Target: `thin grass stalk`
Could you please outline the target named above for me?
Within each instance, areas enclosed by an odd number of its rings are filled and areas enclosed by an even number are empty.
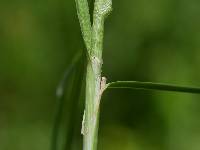
[[[98,133],[99,119],[99,115],[100,101],[102,93],[106,83],[105,82],[104,78],[101,77],[102,59],[103,44],[104,28],[104,22],[105,18],[109,13],[112,9],[112,2],[109,0],[96,0],[94,6],[93,22],[92,31],[92,43],[91,48],[90,59],[88,59],[86,77],[86,97],[85,110],[83,126],[83,132],[82,132],[84,136],[83,143],[83,149],[86,150],[97,150]]]
[[[112,0],[96,0],[94,4],[93,22],[93,26],[91,27],[89,11],[88,4],[87,0],[75,0],[76,2],[78,16],[80,24],[83,37],[87,50],[88,57],[87,61],[86,82],[86,90],[85,111],[84,115],[82,131],[83,137],[83,150],[96,150],[97,148],[98,131],[99,109],[100,101],[101,97],[105,84],[105,80],[102,80],[101,74],[102,60],[103,42],[104,28],[104,21],[106,16],[108,15],[112,8]]]

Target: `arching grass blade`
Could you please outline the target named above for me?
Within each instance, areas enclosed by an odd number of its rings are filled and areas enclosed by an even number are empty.
[[[54,123],[52,131],[52,135],[51,150],[57,150],[58,145],[58,141],[59,129],[61,122],[62,118],[62,114],[64,105],[64,100],[65,94],[64,92],[66,88],[68,83],[69,83],[69,79],[70,77],[73,73],[79,62],[81,58],[82,52],[78,52],[73,59],[72,62],[67,68],[61,80],[58,85],[56,92],[56,105],[55,116]]]

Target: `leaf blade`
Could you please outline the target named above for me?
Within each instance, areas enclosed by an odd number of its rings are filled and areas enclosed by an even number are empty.
[[[171,84],[159,83],[149,82],[133,81],[118,81],[116,82],[112,82],[107,84],[107,88],[113,89],[116,88],[134,89],[153,90],[165,91],[174,92],[191,93],[196,94],[200,94],[200,88],[198,87],[194,87],[182,86]]]
[[[77,66],[80,64],[80,61],[83,54],[82,55],[82,51],[78,51],[73,58],[71,63],[70,64],[66,69],[63,76],[58,85],[56,91],[56,108],[55,113],[53,126],[52,130],[51,143],[51,150],[57,150],[58,148],[58,144],[59,128],[62,120],[62,116],[64,105],[64,98],[65,94],[64,92],[69,82],[69,79],[75,71]]]
[[[82,34],[84,41],[87,51],[87,55],[89,56],[91,48],[92,30],[92,25],[91,23],[89,10],[88,1],[86,0],[75,0],[77,12],[78,17],[81,29]]]

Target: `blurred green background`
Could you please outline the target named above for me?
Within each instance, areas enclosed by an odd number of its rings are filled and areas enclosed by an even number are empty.
[[[65,69],[69,64],[76,52],[83,49],[83,44],[76,12],[74,0],[31,0],[27,1],[23,0],[1,0],[0,3],[0,150],[50,150],[51,135],[56,103],[55,91],[57,84],[62,76]],[[104,57],[103,73],[108,79],[108,81],[125,80],[153,81],[177,84],[181,85],[200,86],[200,0],[114,0],[113,1],[113,13],[106,21],[103,59]],[[99,150],[200,150],[200,96],[188,94],[181,94],[166,92],[155,92],[136,90],[108,90],[104,95],[102,100],[99,135]],[[77,123],[77,135],[74,139],[73,145],[75,150],[80,148],[82,142],[80,132],[81,118]],[[68,113],[67,107],[64,113]]]

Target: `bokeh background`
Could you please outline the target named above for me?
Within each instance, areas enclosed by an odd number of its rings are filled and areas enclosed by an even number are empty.
[[[64,71],[69,64],[76,53],[84,48],[76,12],[74,0],[1,0],[0,3],[0,150],[50,150],[53,123],[56,104],[56,98],[55,93],[57,85],[62,76]],[[195,0],[113,0],[113,13],[106,21],[103,59],[104,57],[103,73],[108,79],[108,81],[126,80],[152,81],[194,86],[200,86],[200,9],[200,0]],[[200,150],[200,95],[184,94],[165,92],[157,92],[138,90],[108,90],[104,95],[102,100],[99,135],[99,150]],[[81,149],[81,137],[80,132],[82,109],[79,109],[80,114],[75,124],[76,126],[76,135],[73,139],[73,144],[74,150]],[[62,123],[60,140],[63,141],[65,131],[67,127]],[[67,120],[70,103],[65,108],[63,120]]]

